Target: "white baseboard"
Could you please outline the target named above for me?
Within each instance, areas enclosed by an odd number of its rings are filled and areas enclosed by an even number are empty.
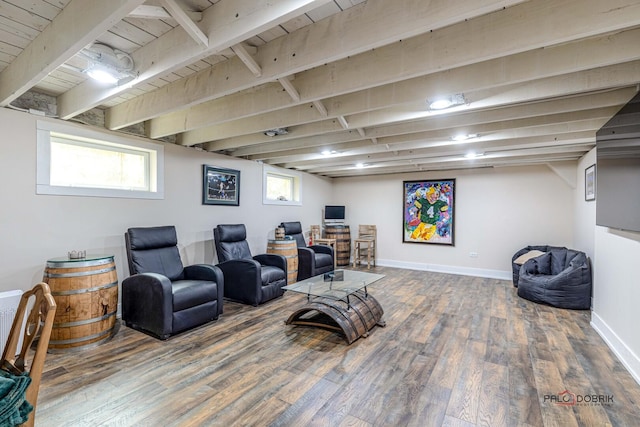
[[[640,383],[640,359],[617,335],[598,314],[592,311],[592,319],[590,324],[596,332],[600,335],[607,345],[617,357],[629,372],[639,385]]]
[[[504,280],[512,280],[512,272],[510,271],[483,269],[446,265],[442,265],[421,263],[404,262],[400,261],[379,259],[380,260],[376,260],[376,265],[408,269],[454,274],[490,278]]]

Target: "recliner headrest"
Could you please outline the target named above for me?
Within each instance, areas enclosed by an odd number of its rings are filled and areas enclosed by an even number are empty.
[[[219,225],[217,226],[219,241],[222,242],[234,242],[246,240],[246,228],[244,224],[225,224],[223,225]]]
[[[166,247],[177,246],[177,234],[174,226],[160,226],[156,227],[129,228],[127,232],[128,233],[129,243],[132,250],[144,250],[161,248]]]
[[[300,222],[282,222],[281,225],[285,230],[285,234],[287,235],[300,234],[302,233],[302,226]]]

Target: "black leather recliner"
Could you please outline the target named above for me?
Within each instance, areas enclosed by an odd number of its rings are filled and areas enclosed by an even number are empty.
[[[281,225],[285,231],[285,236],[290,236],[295,239],[298,247],[298,275],[297,280],[300,281],[330,271],[334,270],[334,251],[330,246],[318,245],[307,246],[302,230],[301,222],[282,222]]]
[[[177,237],[175,227],[171,226],[131,228],[125,233],[126,248],[131,276],[122,281],[122,318],[126,326],[142,331],[161,339],[166,339],[170,336],[218,318],[223,311],[224,281],[222,271],[213,265],[200,264],[183,267],[177,245]]]
[[[255,306],[283,295],[285,291],[281,288],[287,285],[287,262],[285,256],[274,254],[263,254],[252,256],[246,237],[246,227],[242,224],[228,224],[217,226],[214,230],[215,247],[219,263],[217,265],[223,272],[226,284],[225,293],[226,298]]]

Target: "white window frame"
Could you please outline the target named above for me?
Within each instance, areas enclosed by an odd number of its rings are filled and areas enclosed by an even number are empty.
[[[67,124],[38,120],[37,125],[36,194],[123,198],[150,199],[164,199],[164,146],[161,144],[123,137],[113,134]],[[51,185],[50,175],[51,171],[51,133],[58,134],[67,139],[103,146],[108,149],[125,152],[142,151],[149,155],[148,173],[149,190],[133,190]]]
[[[263,164],[263,204],[273,205],[302,206],[302,174],[296,171],[280,168],[265,164]],[[276,200],[267,198],[267,176],[273,176],[275,175],[292,179],[293,189],[292,187],[293,200]]]

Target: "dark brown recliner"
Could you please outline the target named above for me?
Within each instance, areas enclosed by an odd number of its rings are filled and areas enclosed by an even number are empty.
[[[224,281],[222,272],[216,265],[200,264],[183,267],[177,245],[176,227],[170,226],[161,227],[129,228],[125,235],[126,247],[130,272],[131,276],[122,281],[122,318],[126,326],[142,331],[161,339],[165,339],[177,333],[216,319],[223,313],[223,295]]]
[[[246,227],[242,224],[228,224],[226,225],[218,225],[214,230],[214,240],[219,264],[217,264],[224,274],[226,286],[225,291],[225,298],[256,306],[283,295],[285,291],[281,288],[287,285],[287,262],[285,256],[274,254],[263,254],[252,256],[246,237]]]
[[[285,231],[285,236],[289,236],[296,241],[298,248],[298,281],[321,274],[334,270],[334,251],[330,246],[318,245],[307,246],[302,230],[301,222],[282,222],[281,225]]]

